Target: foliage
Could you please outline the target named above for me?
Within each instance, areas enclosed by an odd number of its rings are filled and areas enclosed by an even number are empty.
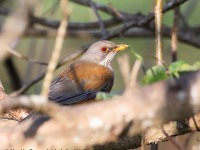
[[[182,74],[185,73],[189,71],[195,71],[200,69],[200,62],[198,61],[191,65],[183,61],[177,61],[175,62],[170,64],[168,68],[164,68],[166,67],[160,65],[156,66],[154,66],[148,70],[142,80],[142,84],[149,84],[162,80],[168,79],[170,77],[179,77],[181,73]]]
[[[143,78],[142,83],[145,84],[150,84],[160,80],[163,80],[168,78],[168,75],[166,74],[166,70],[164,66],[158,65],[159,66],[154,66],[147,71],[145,76]]]

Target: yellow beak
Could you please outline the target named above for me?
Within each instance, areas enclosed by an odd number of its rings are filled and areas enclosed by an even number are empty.
[[[118,52],[124,50],[129,47],[128,45],[124,44],[119,44],[121,45],[117,45],[116,48],[113,49],[113,51]]]

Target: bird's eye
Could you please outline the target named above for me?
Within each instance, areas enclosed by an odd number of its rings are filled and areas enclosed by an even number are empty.
[[[103,47],[101,47],[101,51],[103,52],[107,52],[108,50],[109,49],[105,46]]]

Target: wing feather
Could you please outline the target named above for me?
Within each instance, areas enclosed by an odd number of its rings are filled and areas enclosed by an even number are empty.
[[[80,64],[79,66],[79,62],[69,66],[66,70],[53,80],[51,86],[49,93],[49,98],[55,102],[64,105],[69,105],[77,103],[86,101],[95,98],[98,91],[110,92],[111,89],[113,84],[113,74],[111,71],[104,67],[99,67],[99,65],[81,62],[81,66]],[[101,71],[98,70],[101,69]]]

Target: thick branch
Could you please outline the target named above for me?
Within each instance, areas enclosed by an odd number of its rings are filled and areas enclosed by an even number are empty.
[[[172,79],[168,81],[161,82],[141,88],[128,89],[122,96],[109,101],[104,101],[96,103],[84,104],[78,106],[66,107],[62,108],[65,118],[62,119],[66,121],[65,126],[57,121],[53,119],[43,124],[44,122],[42,118],[35,121],[33,125],[27,129],[27,127],[30,122],[25,122],[12,129],[1,131],[1,138],[3,139],[11,134],[10,130],[16,131],[12,133],[14,137],[15,134],[17,139],[13,138],[6,143],[15,147],[19,144],[24,146],[28,146],[29,142],[34,142],[37,148],[51,147],[58,145],[62,147],[73,148],[84,148],[111,142],[115,142],[121,139],[136,135],[137,134],[151,126],[160,125],[171,120],[179,120],[191,116],[195,113],[200,113],[200,72],[194,72],[185,75],[178,79]],[[40,124],[40,129],[35,133],[36,124]],[[30,136],[35,134],[34,139],[30,138],[27,139],[27,136]],[[41,138],[46,140],[41,143]],[[1,148],[5,148],[7,145],[1,146]],[[199,125],[199,119],[197,121]],[[191,132],[191,129],[187,130]],[[32,129],[33,126],[35,130]],[[57,140],[55,141],[55,136]],[[54,141],[53,143],[49,141]],[[54,128],[50,127],[54,126]]]
[[[150,25],[144,25],[150,23],[150,21],[154,18],[153,14],[151,14],[147,16],[145,16],[141,14],[127,14],[129,15],[124,15],[123,14],[124,19],[123,21],[119,19],[112,18],[108,20],[104,20],[103,23],[106,28],[124,23],[126,24],[122,27],[118,28],[114,31],[114,33],[111,32],[108,36],[103,37],[102,39],[110,39],[116,37],[120,35],[134,37],[148,37],[154,35],[151,33],[145,33],[142,31],[138,32],[140,31],[129,32],[128,30],[133,27],[136,27],[145,28],[149,30],[154,31],[154,27],[150,27]],[[100,32],[92,30],[93,29],[98,29],[99,27],[99,22],[81,23],[77,23],[69,22],[68,29],[68,34],[71,36],[85,36],[83,35],[89,36],[102,37],[102,34]],[[178,34],[178,36],[179,40],[188,44],[192,45],[196,47],[200,47],[200,43],[198,39],[199,30],[199,26],[194,28],[186,29],[182,28]],[[32,24],[34,23],[49,27],[56,29],[57,29],[60,22],[37,17],[36,16],[32,16],[30,20],[31,20]],[[25,35],[44,36],[55,36],[55,33],[52,31],[44,30],[32,29],[32,28],[27,31]],[[178,6],[187,1],[188,0],[179,0],[171,2],[170,2],[164,7],[164,11],[162,12],[165,12],[174,8]],[[171,28],[167,27],[163,31],[165,36],[170,37],[171,35]],[[0,7],[0,13],[4,15],[9,14],[10,10]],[[114,13],[108,6],[100,6],[98,5],[97,9],[104,10],[105,10],[105,9],[100,7],[106,7],[106,9],[107,10],[111,11],[110,10]],[[79,3],[87,3],[89,7],[89,3],[83,1],[79,1]],[[88,31],[84,30],[88,28]]]
[[[69,23],[68,34],[71,36],[81,36],[85,35],[90,36],[98,36],[102,38],[100,39],[110,39],[116,37],[120,35],[126,36],[127,35],[133,37],[137,36],[138,34],[140,37],[140,33],[135,35],[135,32],[128,33],[130,32],[128,30],[134,27],[137,27],[149,29],[155,31],[154,27],[149,27],[151,22],[154,18],[154,14],[150,14],[147,16],[145,16],[141,14],[137,14],[133,15],[134,14],[123,15],[125,22],[124,20],[124,26],[116,29],[106,36],[102,37],[102,33],[94,31],[92,29],[98,29],[99,27],[99,22],[89,23]],[[185,31],[185,29],[181,29],[180,32],[179,37],[180,41],[182,41],[197,47],[200,47],[200,43],[197,39],[198,35],[190,30]],[[54,28],[57,28],[59,23],[58,21],[45,20],[44,18],[38,18],[33,16],[33,22],[46,26]],[[163,13],[164,13],[178,6],[187,1],[188,0],[180,0],[176,1],[167,3],[163,9]],[[37,35],[50,36],[55,35],[51,32],[46,31],[48,30],[35,30],[35,32],[34,32],[30,30],[26,33],[33,35]],[[122,24],[122,20],[113,19],[102,21],[106,28],[114,25],[117,25],[121,22]],[[165,28],[167,28],[164,32],[165,36],[171,36],[171,28],[167,27]],[[86,4],[90,4],[84,1],[79,1],[75,0],[75,2],[78,2],[82,4]],[[85,29],[91,29],[92,31],[87,30],[85,33]],[[78,30],[72,30],[74,29],[80,29]],[[100,6],[96,8],[101,8]],[[107,10],[107,6],[102,6],[106,7]],[[101,9],[99,10],[103,10],[105,9]],[[121,13],[123,14],[123,12],[119,12]],[[149,33],[147,33],[148,37]],[[142,34],[145,35],[146,37],[146,34]]]
[[[148,16],[143,19],[140,17],[144,17],[145,16],[139,13],[137,14],[130,14],[125,12],[119,11],[122,16],[123,14],[123,20],[118,17],[115,11],[108,6],[97,4],[99,3],[95,3],[93,4],[97,7],[95,8],[98,9],[112,15],[113,18],[108,20],[103,21],[105,27],[109,27],[114,25],[118,25],[121,21],[122,24],[124,20],[127,21],[127,24],[133,24],[133,22],[138,22],[137,24],[140,26],[144,25],[154,19],[154,17],[153,13],[149,14]],[[32,15],[30,19],[31,23],[31,24],[38,23],[38,24],[57,29],[60,23],[59,21],[48,20],[48,19],[37,17]],[[94,29],[94,28],[98,29],[99,27],[99,22],[83,23],[77,23],[69,22],[68,28],[69,30],[78,29]],[[163,13],[164,13],[182,4],[188,0],[178,0],[176,1],[167,3],[163,9]],[[90,1],[86,0],[87,1],[73,0],[73,2],[80,3],[78,4],[89,6],[87,7],[91,7],[90,5]],[[6,15],[13,11],[10,10],[2,7],[0,7],[0,12],[2,15]]]
[[[143,140],[145,145],[156,143],[160,142],[167,141],[169,137],[179,136],[183,134],[185,134],[189,132],[198,131],[198,129],[200,126],[200,115],[196,115],[195,118],[197,124],[195,124],[193,118],[190,118],[188,122],[190,123],[186,123],[185,121],[180,121],[178,122],[172,121],[164,125],[162,129],[161,127],[154,127],[150,128],[140,135],[132,136],[134,137],[129,137],[121,138],[119,141],[110,143],[103,145],[96,146],[95,149],[100,150],[112,150],[110,149],[119,150],[125,150],[140,147],[141,145],[141,140]],[[164,130],[166,133],[165,135],[163,132],[163,128]],[[169,136],[167,137],[166,134],[167,134]]]

